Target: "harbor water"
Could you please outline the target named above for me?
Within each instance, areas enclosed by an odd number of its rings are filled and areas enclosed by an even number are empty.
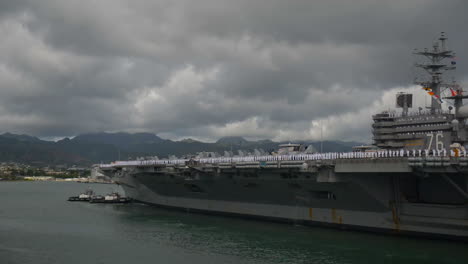
[[[177,211],[171,211],[140,204],[92,204],[84,202],[66,202],[69,196],[77,195],[89,187],[98,193],[103,194],[116,190],[122,191],[117,185],[56,182],[0,182],[0,264],[75,263],[178,263],[206,264],[211,263],[377,263],[468,263],[468,244],[444,241],[397,237],[321,228],[305,227],[293,224],[281,224],[224,217],[203,215]]]

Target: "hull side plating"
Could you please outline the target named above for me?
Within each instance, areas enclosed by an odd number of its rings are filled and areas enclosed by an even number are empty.
[[[150,171],[146,168],[128,170],[113,178],[122,186],[129,197],[142,202],[159,206],[203,213],[231,215],[292,223],[319,225],[341,228],[382,232],[396,234],[408,234],[464,240],[468,239],[468,207],[461,194],[457,194],[453,187],[440,177],[429,176],[424,179],[412,173],[378,173],[374,172],[362,173],[334,173],[333,169],[323,170],[318,173],[302,172],[290,169],[284,170],[253,169],[246,171],[201,172],[197,170],[190,170],[179,173],[170,173],[158,171]],[[461,184],[467,184],[465,175],[452,175],[451,178]]]

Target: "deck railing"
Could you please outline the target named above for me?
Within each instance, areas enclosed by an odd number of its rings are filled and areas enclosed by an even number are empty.
[[[99,167],[104,168],[135,166],[167,165],[171,164],[176,165],[176,164],[183,165],[191,161],[196,163],[209,164],[231,163],[248,162],[288,161],[303,161],[326,160],[351,159],[365,159],[388,158],[422,157],[467,157],[467,153],[464,149],[457,153],[452,150],[448,151],[444,149],[442,150],[388,150],[364,152],[337,152],[323,153],[305,154],[283,155],[248,156],[238,157],[227,157],[205,158],[179,159],[144,160],[120,161],[116,161],[110,164],[100,164]]]

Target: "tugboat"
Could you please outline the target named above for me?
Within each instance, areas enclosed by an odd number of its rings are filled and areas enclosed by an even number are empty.
[[[91,203],[128,203],[132,200],[130,198],[121,196],[120,194],[116,192],[113,192],[104,196],[100,195],[93,196],[89,201]]]
[[[90,201],[91,199],[94,195],[95,194],[93,190],[89,189],[88,189],[83,193],[82,193],[78,196],[73,196],[68,198],[68,201]]]

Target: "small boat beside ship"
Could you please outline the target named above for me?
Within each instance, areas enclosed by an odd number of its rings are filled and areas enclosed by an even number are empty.
[[[122,196],[122,195],[117,192],[113,192],[104,196],[101,195],[93,196],[89,202],[92,203],[128,203],[132,200],[130,198]]]
[[[68,201],[90,201],[90,200],[95,194],[93,190],[89,189],[86,190],[86,191],[77,196],[73,196],[68,198]]]
[[[93,203],[129,203],[131,200],[131,198],[123,196],[117,192],[112,192],[104,196],[102,195],[97,195],[93,190],[89,189],[86,190],[86,191],[82,193],[78,196],[73,196],[68,198],[68,201],[79,201]]]

